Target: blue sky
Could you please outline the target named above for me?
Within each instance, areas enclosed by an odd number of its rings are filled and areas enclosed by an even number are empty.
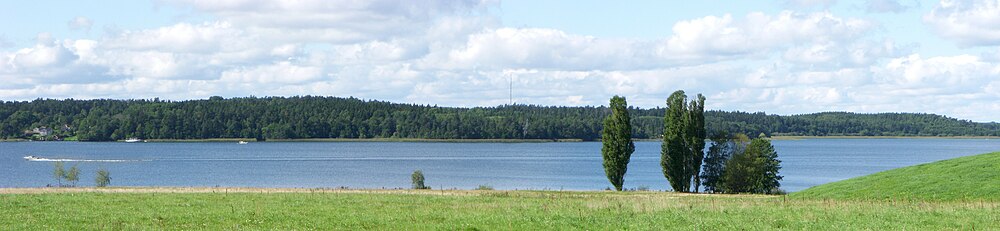
[[[878,112],[925,112],[978,121],[1000,121],[1000,24],[1000,0],[924,1],[893,0],[661,1],[500,1],[488,0],[368,1],[312,0],[290,1],[237,0],[217,1],[169,0],[147,1],[0,1],[0,100],[28,100],[38,98],[128,98],[195,99],[218,95],[227,97],[312,95],[349,96],[398,102],[452,106],[492,106],[508,103],[508,83],[513,82],[516,103],[547,105],[603,105],[611,95],[625,95],[631,105],[642,107],[662,106],[666,97],[676,89],[707,95],[709,109],[795,114],[825,111]]]

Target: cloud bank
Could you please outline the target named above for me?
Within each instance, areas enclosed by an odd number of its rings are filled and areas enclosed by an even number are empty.
[[[823,10],[837,1],[790,1],[786,4],[820,10],[788,10],[775,13],[715,14],[678,21],[668,27],[671,35],[659,38],[612,38],[573,33],[554,28],[504,26],[495,12],[498,2],[479,0],[453,1],[267,1],[251,0],[207,1],[166,0],[159,3],[212,16],[202,22],[182,22],[156,27],[113,31],[98,39],[53,38],[45,33],[38,36],[36,45],[0,51],[0,99],[23,100],[38,98],[144,98],[187,99],[220,96],[317,95],[350,96],[399,102],[456,106],[490,106],[508,103],[508,88],[512,83],[515,103],[555,105],[603,105],[611,95],[625,95],[633,106],[660,107],[672,91],[679,89],[707,95],[709,109],[756,111],[787,114],[833,111],[877,112],[896,111],[937,113],[976,121],[1000,121],[991,111],[1000,110],[1000,59],[980,55],[922,56],[878,32],[883,25],[868,18],[839,15]],[[961,46],[986,47],[1000,45],[1000,4],[996,1],[942,1],[922,17],[923,24]],[[892,1],[868,1],[866,11],[899,12],[909,8]],[[66,24],[76,30],[88,30],[94,24],[89,18],[75,17]]]

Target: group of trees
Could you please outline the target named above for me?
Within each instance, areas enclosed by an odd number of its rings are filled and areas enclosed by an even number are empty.
[[[76,164],[72,165],[69,170],[66,170],[63,162],[59,161],[54,163],[53,177],[57,180],[58,187],[63,187],[63,179],[70,183],[72,187],[75,187],[77,182],[79,181],[80,171]],[[101,168],[96,172],[95,183],[96,187],[105,187],[110,184],[111,181],[110,172],[105,169]]]
[[[723,134],[712,138],[710,146],[705,157],[704,170],[700,175],[706,192],[729,193],[781,193],[779,189],[782,176],[778,175],[781,161],[777,159],[777,154],[769,140],[763,137],[759,137],[752,140],[743,134],[728,136]]]
[[[694,100],[688,101],[684,91],[676,91],[667,100],[667,106],[665,110],[661,156],[661,165],[664,175],[675,192],[697,192],[703,182],[707,191],[726,193],[778,193],[782,176],[778,175],[780,164],[776,152],[768,139],[762,136],[752,140],[741,134],[733,136],[718,135],[714,136],[707,157],[705,153],[705,141],[709,132],[706,131],[704,107],[705,97],[699,94]],[[602,154],[605,173],[616,190],[621,191],[629,159],[635,148],[632,138],[630,118],[625,97],[615,96],[610,101],[611,114],[604,121],[602,133]]]
[[[130,138],[160,139],[246,138],[271,139],[306,138],[427,138],[450,139],[571,139],[594,140],[601,138],[602,119],[610,114],[608,107],[555,107],[524,105],[505,105],[494,107],[457,108],[369,101],[352,98],[305,96],[301,97],[231,98],[214,97],[204,100],[177,101],[149,100],[72,100],[39,99],[32,101],[0,101],[0,139],[23,138],[47,139],[73,137],[86,141],[106,141]],[[929,114],[896,113],[860,114],[837,112],[787,116],[740,112],[704,111],[704,122],[707,132],[726,131],[733,133],[777,135],[882,135],[905,136],[955,136],[959,135],[1000,136],[1000,123],[978,123]],[[644,108],[626,107],[632,122],[631,137],[641,139],[660,139],[663,134],[665,108]],[[53,130],[47,138],[25,132],[42,126]]]
[[[79,180],[79,175],[80,171],[75,163],[68,171],[64,167],[64,162],[55,162],[54,167],[53,176],[57,181],[59,187],[63,187],[62,180],[66,179],[65,180],[75,186],[77,181]]]

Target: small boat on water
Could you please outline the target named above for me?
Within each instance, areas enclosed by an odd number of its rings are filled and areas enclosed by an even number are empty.
[[[31,155],[27,155],[29,156],[22,157],[27,161],[34,161],[39,159],[38,157]]]
[[[129,138],[124,141],[125,142],[130,143],[141,142],[144,140],[137,138]]]
[[[240,145],[244,144],[248,144],[248,142],[246,141],[239,141],[238,144],[242,144]]]

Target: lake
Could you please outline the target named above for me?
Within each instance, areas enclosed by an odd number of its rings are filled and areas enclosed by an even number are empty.
[[[335,187],[364,188],[410,188],[410,174],[417,169],[424,171],[427,185],[436,188],[472,189],[484,184],[500,189],[601,190],[611,186],[604,174],[601,163],[600,142],[518,143],[357,142],[264,142],[241,145],[234,142],[196,143],[0,142],[0,187],[43,187],[57,182],[51,175],[54,161],[27,161],[22,158],[29,155],[50,159],[65,159],[66,169],[75,164],[82,170],[79,185],[93,186],[96,169],[104,167],[111,172],[113,186],[193,186],[331,188]],[[817,185],[895,168],[1000,150],[1000,139],[805,139],[772,141],[782,161],[782,188],[791,192]],[[660,142],[637,142],[625,180],[625,188],[648,187],[655,190],[670,189],[660,167]]]

